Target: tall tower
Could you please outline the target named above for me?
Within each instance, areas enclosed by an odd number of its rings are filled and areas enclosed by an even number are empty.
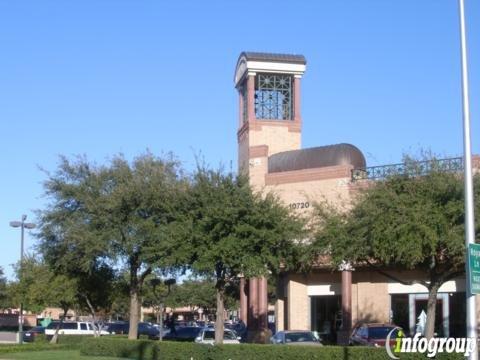
[[[265,175],[268,170],[268,157],[279,152],[301,149],[300,80],[306,68],[306,58],[301,55],[275,54],[250,52],[242,52],[237,62],[234,81],[239,94],[239,123],[237,132],[239,151],[239,170],[249,176],[251,185],[262,188],[265,184]]]
[[[301,145],[300,84],[301,79],[306,67],[306,59],[300,55],[272,54],[248,52],[242,52],[237,62],[234,81],[239,94],[239,121],[237,134],[239,150],[239,171],[249,176],[251,186],[260,190],[265,186],[265,176],[268,171],[268,157],[274,154],[291,150],[299,150]],[[240,287],[241,319],[248,324],[249,333],[248,337],[251,341],[262,342],[268,339],[268,326],[267,318],[268,312],[267,281],[266,277],[248,279],[248,284],[245,279],[241,279]]]

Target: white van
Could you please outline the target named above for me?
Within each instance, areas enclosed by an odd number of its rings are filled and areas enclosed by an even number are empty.
[[[59,335],[94,335],[94,331],[92,323],[87,322],[63,322],[60,327],[59,331]],[[59,323],[58,321],[54,321],[49,324],[45,330],[45,334],[47,338],[51,338],[54,335]],[[106,330],[101,330],[99,335],[110,335]]]

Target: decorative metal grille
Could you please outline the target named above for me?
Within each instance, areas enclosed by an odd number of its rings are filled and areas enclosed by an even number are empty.
[[[415,176],[424,176],[432,171],[453,172],[457,172],[462,171],[464,166],[462,157],[455,158],[451,158],[434,160],[417,162],[393,164],[388,165],[368,167],[363,169],[352,169],[352,181],[359,180],[383,180],[389,177],[398,175]]]
[[[255,93],[255,114],[257,119],[292,120],[292,76],[287,75],[259,74],[256,76]]]

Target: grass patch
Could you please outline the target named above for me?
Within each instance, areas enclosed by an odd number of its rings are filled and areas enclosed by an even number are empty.
[[[96,356],[82,356],[78,350],[58,350],[54,351],[37,351],[21,352],[6,354],[0,354],[0,359],[25,360],[67,360],[65,359],[72,360],[121,360],[119,359],[125,360],[125,358],[112,357]]]

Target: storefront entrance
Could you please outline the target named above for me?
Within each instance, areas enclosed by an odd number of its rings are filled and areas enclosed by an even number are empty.
[[[317,331],[324,343],[329,344],[329,343],[336,344],[336,337],[337,331],[341,326],[341,296],[337,295],[329,295],[325,296],[311,296],[311,331]]]
[[[439,293],[437,297],[435,324],[435,332],[437,337],[460,337],[465,336],[465,292],[459,292],[457,293]],[[418,294],[392,294],[391,299],[391,321],[395,324],[401,327],[411,335],[415,334],[417,330],[421,330],[422,321],[419,318],[424,310],[427,314],[427,306],[428,294],[422,293]]]

